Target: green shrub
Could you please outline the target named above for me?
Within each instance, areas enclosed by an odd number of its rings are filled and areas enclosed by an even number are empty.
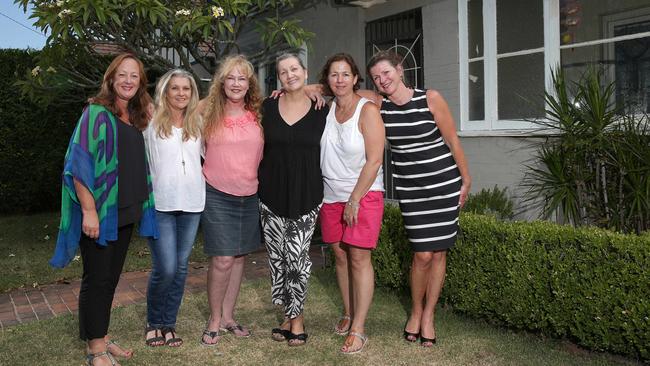
[[[72,130],[84,106],[65,104],[55,100],[48,104],[38,104],[21,95],[19,88],[13,84],[36,66],[33,58],[36,53],[23,50],[5,49],[0,51],[0,213],[14,213],[39,211],[57,208],[60,204],[60,180],[64,156]]]
[[[504,220],[510,220],[514,217],[513,203],[507,193],[507,188],[500,189],[495,185],[493,189],[482,189],[477,193],[469,195],[465,205],[462,211],[478,214],[495,216],[497,219]]]
[[[623,235],[596,228],[576,228],[544,222],[503,222],[489,216],[462,213],[461,218],[461,231],[457,245],[449,252],[446,283],[440,300],[466,314],[511,327],[536,331],[556,337],[566,337],[587,348],[618,353],[646,360],[650,360],[650,236]],[[407,283],[407,271],[410,264],[410,253],[397,207],[387,206],[378,247],[374,254],[377,285],[404,289]]]

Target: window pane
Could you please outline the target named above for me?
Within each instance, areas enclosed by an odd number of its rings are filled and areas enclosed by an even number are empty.
[[[543,8],[543,4],[542,0],[497,0],[497,50],[498,54],[542,47],[544,43]]]
[[[469,58],[474,58],[483,56],[483,23],[482,8],[483,0],[472,0],[468,2],[468,54]]]
[[[645,112],[650,113],[650,36],[639,39],[584,47],[565,49],[561,51],[561,61],[562,67],[568,80],[577,81],[590,67],[598,69],[603,71],[603,84],[615,83],[615,102],[619,107],[624,108],[623,112]]]
[[[570,44],[609,38],[614,36],[611,28],[608,24],[622,18],[638,16],[642,14],[650,14],[649,0],[560,0],[560,23],[561,45]]]
[[[469,120],[484,120],[485,116],[484,109],[484,68],[483,61],[469,62],[469,78],[468,82],[469,86]]]
[[[498,109],[499,119],[520,119],[544,116],[544,56],[542,52],[528,55],[502,58],[498,60]]]

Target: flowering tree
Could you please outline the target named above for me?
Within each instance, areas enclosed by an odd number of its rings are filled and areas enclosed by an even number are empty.
[[[56,90],[68,89],[72,101],[79,93],[79,89],[96,90],[109,58],[100,56],[107,50],[129,50],[143,60],[151,72],[159,74],[173,67],[172,59],[183,68],[198,73],[212,74],[217,67],[219,59],[231,53],[240,52],[240,35],[258,33],[259,41],[255,53],[247,56],[255,58],[281,46],[299,48],[314,35],[300,27],[299,20],[286,17],[289,12],[299,6],[310,6],[313,1],[278,0],[48,0],[13,0],[26,11],[31,7],[35,26],[50,34],[43,52],[39,56],[39,66],[30,72],[22,84],[23,90],[37,97],[44,97]]]

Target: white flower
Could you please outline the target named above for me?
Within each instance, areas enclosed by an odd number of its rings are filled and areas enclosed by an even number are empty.
[[[57,0],[59,1],[56,1],[56,6],[61,7],[65,4],[65,1],[61,0]]]
[[[63,18],[63,17],[71,14],[74,12],[70,9],[63,9],[58,13],[58,17]]]
[[[77,255],[73,258],[73,261],[79,261],[80,257],[81,256]]]
[[[191,11],[187,9],[179,9],[181,10],[177,10],[175,14],[177,16],[189,16],[191,13]]]
[[[218,18],[224,16],[224,11],[222,7],[213,6],[211,7],[212,15],[216,18]]]
[[[37,66],[32,69],[31,73],[33,76],[37,76],[41,71],[41,67],[39,66]]]

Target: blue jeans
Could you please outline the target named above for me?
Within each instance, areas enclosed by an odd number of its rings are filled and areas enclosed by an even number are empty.
[[[157,240],[149,239],[152,261],[152,269],[149,279],[147,294],[147,321],[149,326],[160,328],[165,327],[175,327],[178,312],[184,291],[185,282],[188,271],[188,263],[202,213],[194,213],[177,211],[171,212],[156,211],[156,220],[160,234]]]

